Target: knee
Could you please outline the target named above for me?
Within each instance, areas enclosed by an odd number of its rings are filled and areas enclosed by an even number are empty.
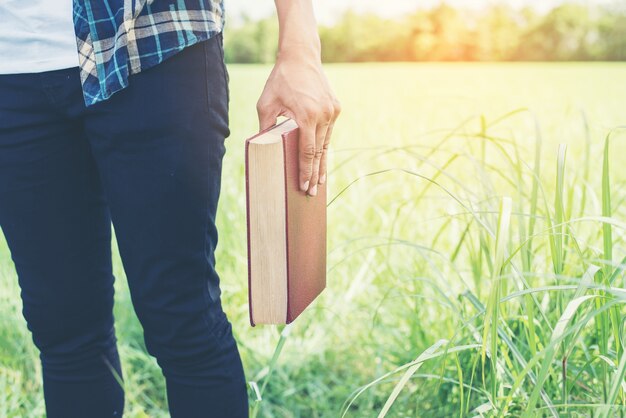
[[[223,312],[215,324],[208,324],[202,317],[190,318],[177,318],[159,329],[144,326],[144,338],[148,352],[156,359],[165,377],[169,380],[188,385],[203,385],[209,382],[221,382],[225,383],[234,379],[241,380],[242,367],[237,345],[232,332],[232,325]]]
[[[102,370],[103,357],[110,357],[110,352],[116,349],[116,339],[113,316],[110,310],[106,310],[97,313],[93,311],[76,309],[71,306],[64,305],[59,302],[48,302],[38,309],[24,309],[24,315],[34,343],[39,350],[43,368],[48,377],[57,377],[64,380],[71,380],[74,369],[77,378],[84,378],[85,369]]]

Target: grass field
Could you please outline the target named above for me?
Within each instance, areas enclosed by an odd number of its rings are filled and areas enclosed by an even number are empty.
[[[248,380],[262,390],[262,401],[251,388],[250,398],[256,417],[437,417],[510,416],[617,416],[626,411],[626,357],[624,332],[626,199],[625,132],[611,129],[626,124],[626,64],[358,64],[328,66],[327,71],[345,109],[334,131],[330,160],[328,222],[328,287],[321,297],[282,337],[279,328],[248,326],[243,168],[243,138],[257,130],[255,104],[270,68],[266,66],[231,66],[231,136],[227,141],[219,219],[218,270],[221,274],[223,303],[239,343]],[[7,247],[0,236],[0,417],[38,417],[44,414],[37,354],[22,318],[17,282]],[[164,383],[155,360],[146,355],[139,324],[134,314],[115,244],[116,321],[124,370],[128,417],[167,416]]]

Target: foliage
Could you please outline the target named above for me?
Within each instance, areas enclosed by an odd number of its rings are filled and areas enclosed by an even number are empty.
[[[530,8],[516,9],[501,3],[495,3],[481,11],[460,10],[444,3],[428,10],[419,10],[397,19],[386,19],[371,13],[363,14],[347,11],[333,26],[321,26],[320,31],[324,62],[407,61],[550,61],[626,60],[626,9],[615,6],[585,6],[578,3],[565,3],[542,15]],[[278,28],[275,16],[256,21],[245,19],[243,24],[235,27],[226,26],[226,60],[235,63],[268,63],[274,60],[277,48]]]

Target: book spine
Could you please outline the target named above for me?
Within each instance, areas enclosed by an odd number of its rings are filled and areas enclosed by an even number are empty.
[[[246,223],[247,235],[248,279],[248,294],[249,316],[250,324],[253,328],[255,326],[252,309],[252,300],[251,289],[252,285],[251,280],[251,260],[250,237],[250,212],[249,189],[249,167],[248,163],[249,157],[249,147],[250,141],[249,139],[245,141],[245,174],[246,206]]]
[[[286,260],[287,282],[287,304],[285,324],[291,323],[294,319],[291,314],[290,291],[290,273],[289,250],[289,224],[288,220],[289,218],[288,195],[289,190],[288,179],[288,166],[287,159],[288,155],[287,146],[288,134],[282,134],[283,160],[284,182],[285,219],[285,236]]]

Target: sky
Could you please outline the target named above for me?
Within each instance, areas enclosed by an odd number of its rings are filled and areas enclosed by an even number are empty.
[[[320,24],[330,24],[348,8],[358,12],[374,12],[384,17],[393,17],[421,7],[427,8],[440,3],[442,0],[313,0],[317,19]],[[237,21],[237,17],[244,13],[255,19],[269,16],[274,10],[274,0],[224,0],[227,16]],[[446,0],[447,4],[454,6],[475,8],[479,9],[495,2],[500,3],[504,2],[516,7],[530,5],[540,11],[546,11],[564,0],[508,0],[504,1],[492,0]],[[612,3],[617,0],[577,0],[577,2],[585,4],[601,4]]]

